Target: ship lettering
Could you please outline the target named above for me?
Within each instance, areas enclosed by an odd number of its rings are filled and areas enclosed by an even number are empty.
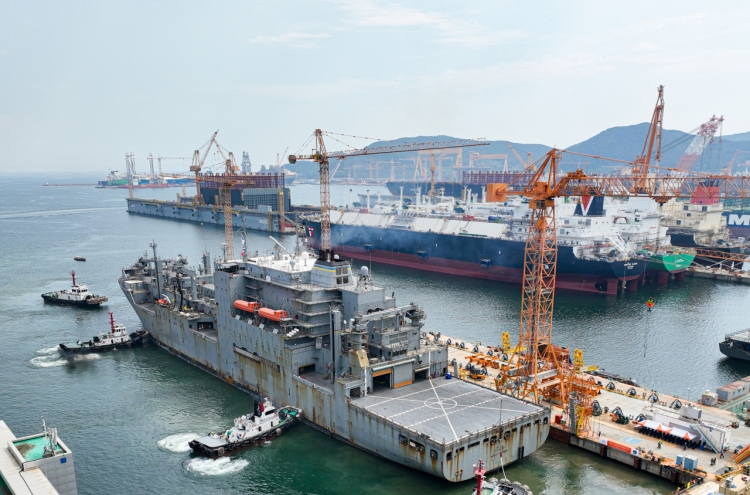
[[[735,214],[730,213],[728,216],[727,225],[732,226],[750,226],[750,215],[746,214],[741,215]]]

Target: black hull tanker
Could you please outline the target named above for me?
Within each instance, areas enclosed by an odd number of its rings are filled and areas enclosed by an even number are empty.
[[[331,222],[331,238],[332,246],[338,254],[344,257],[461,276],[515,283],[522,283],[525,241],[467,234],[457,235],[431,231],[345,224]],[[556,284],[557,288],[593,292],[616,293],[622,281],[634,281],[643,275],[649,260],[633,257],[623,260],[579,257],[576,253],[580,246],[559,245]],[[320,248],[320,221],[306,220],[311,247]]]

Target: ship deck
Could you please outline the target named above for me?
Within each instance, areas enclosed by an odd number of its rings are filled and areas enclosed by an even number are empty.
[[[420,380],[409,386],[396,389],[377,390],[369,395],[352,401],[353,405],[380,416],[420,435],[426,435],[437,441],[448,443],[524,416],[539,412],[542,408],[499,393],[492,390],[456,379],[436,379],[434,380]]]

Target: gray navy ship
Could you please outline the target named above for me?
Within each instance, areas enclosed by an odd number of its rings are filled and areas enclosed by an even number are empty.
[[[550,410],[464,381],[448,378],[457,365],[449,363],[447,346],[427,339],[423,327],[426,315],[417,303],[398,304],[395,295],[376,285],[365,267],[355,276],[349,263],[328,250],[316,255],[298,248],[292,253],[276,250],[274,255],[231,260],[213,260],[205,253],[199,267],[189,267],[186,258],[158,259],[154,243],[152,258],[145,254],[131,267],[123,270],[118,282],[151,338],[168,352],[256,396],[269,397],[275,404],[289,404],[304,411],[304,421],[327,434],[371,454],[456,482],[473,478],[473,466],[483,459],[488,472],[532,454],[546,441],[550,428]]]

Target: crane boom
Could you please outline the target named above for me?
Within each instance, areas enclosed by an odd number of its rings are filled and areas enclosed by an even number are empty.
[[[527,153],[527,161],[525,162],[518,153],[513,147],[510,142],[506,141],[506,143],[509,148],[520,162],[525,172],[526,171],[533,171],[533,160],[532,156],[530,152]]]
[[[329,158],[343,159],[348,157],[390,153],[406,152],[435,150],[453,148],[458,148],[470,146],[481,146],[491,144],[487,141],[467,140],[453,140],[449,141],[412,143],[390,146],[358,149],[345,151],[333,152],[328,155]]]
[[[702,124],[697,132],[695,137],[684,153],[680,158],[676,166],[677,169],[684,172],[691,170],[702,154],[707,145],[714,141],[714,137],[717,131],[721,126],[724,120],[723,116],[718,118],[714,115],[706,122]]]
[[[641,154],[632,163],[632,175],[638,177],[641,183],[645,183],[648,175],[651,156],[654,151],[654,144],[656,147],[655,159],[658,165],[661,159],[662,129],[664,105],[664,100],[663,95],[665,86],[661,85],[657,88],[658,92],[657,99],[647,135]]]

